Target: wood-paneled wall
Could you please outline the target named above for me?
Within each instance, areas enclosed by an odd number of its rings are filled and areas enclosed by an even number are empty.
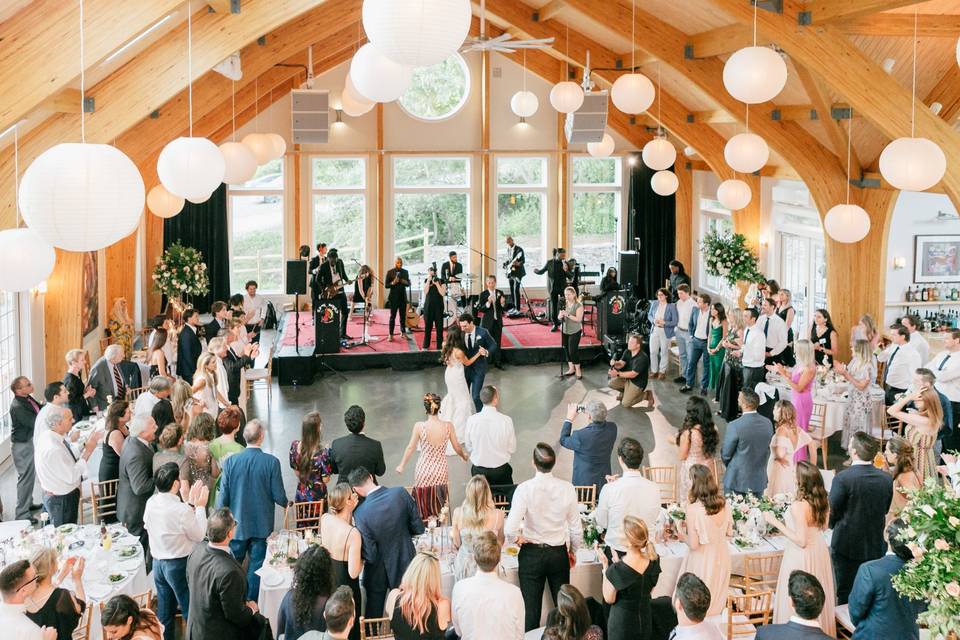
[[[82,341],[80,317],[83,287],[83,253],[63,251],[56,249],[57,258],[54,269],[47,281],[47,292],[44,298],[45,377],[47,381],[61,379],[66,367],[64,357],[69,349],[81,347]]]

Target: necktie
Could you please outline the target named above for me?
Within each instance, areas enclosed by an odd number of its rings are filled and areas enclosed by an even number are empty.
[[[883,381],[885,385],[886,383],[887,377],[892,367],[892,364],[900,348],[901,347],[897,346],[894,351],[891,355],[887,362],[884,372]]]
[[[37,402],[31,396],[27,396],[27,398],[34,411],[35,412],[39,412],[39,408],[40,408]],[[942,363],[940,368],[942,369]]]
[[[944,367],[947,362],[951,357],[951,353],[945,356],[945,357],[941,362],[938,367],[938,371],[942,371]]]
[[[69,454],[72,460],[75,462],[78,460],[72,449],[66,439],[63,439],[63,443]]]
[[[121,375],[119,369],[118,365],[113,365],[113,376],[115,384],[117,395],[115,400],[117,400],[125,398],[125,386]]]
[[[474,339],[475,337],[473,332],[472,331],[469,335],[469,344],[468,346],[472,349],[474,346]]]
[[[770,318],[766,316],[766,320],[764,328],[764,336],[767,337],[768,333]]]

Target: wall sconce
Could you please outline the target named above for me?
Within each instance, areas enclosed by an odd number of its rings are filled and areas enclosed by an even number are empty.
[[[336,115],[335,120],[333,124],[336,125],[344,125],[343,118],[343,109],[336,109],[335,111]]]
[[[38,285],[31,289],[31,292],[35,298],[36,297],[47,293],[47,280],[42,280]]]
[[[761,248],[766,249],[767,249],[769,244],[769,240],[767,236],[765,234],[761,234],[759,238],[759,244]]]
[[[893,258],[893,270],[900,270],[906,268],[906,258],[902,256],[898,256]]]

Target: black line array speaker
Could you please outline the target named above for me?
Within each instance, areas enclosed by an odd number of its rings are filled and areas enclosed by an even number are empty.
[[[315,333],[315,353],[322,354],[338,353],[340,349],[340,310],[336,305],[326,302],[321,302],[316,310],[314,315]]]
[[[619,273],[620,283],[626,288],[630,288],[630,285],[636,286],[640,281],[640,264],[639,253],[635,251],[620,251],[619,256]]]
[[[286,263],[286,295],[305,295],[307,292],[307,262],[302,260],[288,260]]]

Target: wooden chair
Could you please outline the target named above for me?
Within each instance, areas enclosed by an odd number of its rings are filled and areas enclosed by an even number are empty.
[[[101,482],[91,482],[91,498],[93,523],[96,524],[102,521],[105,516],[117,515],[117,493],[119,480],[109,480]]]
[[[760,591],[752,593],[737,595],[728,595],[727,600],[726,629],[726,636],[728,640],[738,637],[754,637],[758,626],[769,624],[772,618],[772,591]]]
[[[574,487],[577,493],[577,502],[584,505],[589,509],[594,507],[596,503],[596,489],[595,485],[590,485],[582,486],[583,485]]]
[[[815,401],[812,408],[812,413],[809,422],[809,430],[812,436],[815,440],[819,440],[822,459],[822,469],[828,468],[828,439],[826,435],[826,423],[825,419],[826,411],[826,403],[817,402]]]
[[[139,396],[147,390],[146,386],[141,387],[133,388],[128,388],[126,392],[126,398],[128,402],[135,402]]]
[[[661,493],[661,504],[667,504],[677,502],[676,475],[676,467],[672,466],[662,466],[660,467],[646,467],[642,470],[645,477],[658,485]]]
[[[385,617],[379,618],[368,618],[360,616],[360,636],[361,640],[366,640],[391,639],[394,637],[390,625],[390,618]]]
[[[745,594],[749,594],[767,590],[776,591],[780,568],[784,552],[745,555],[743,575],[735,575],[731,576],[730,586]]]
[[[266,368],[255,368],[244,370],[243,375],[243,379],[246,386],[247,396],[251,395],[254,389],[257,384],[264,384],[267,389],[268,407],[272,401],[272,366],[275,344],[271,344],[267,355]]]
[[[309,529],[317,529],[320,525],[320,520],[325,511],[325,500],[313,501],[295,502],[285,510],[284,523],[285,528],[297,531],[305,531]]]
[[[92,607],[88,604],[84,609],[77,626],[71,635],[71,640],[89,640],[91,628],[91,615]]]
[[[154,610],[153,601],[153,590],[148,590],[138,594],[128,594],[136,603],[139,607]],[[102,620],[102,615],[105,604],[105,602],[98,603]]]
[[[845,604],[835,607],[836,631],[838,639],[849,640],[853,635],[855,628],[850,617],[849,606]]]

